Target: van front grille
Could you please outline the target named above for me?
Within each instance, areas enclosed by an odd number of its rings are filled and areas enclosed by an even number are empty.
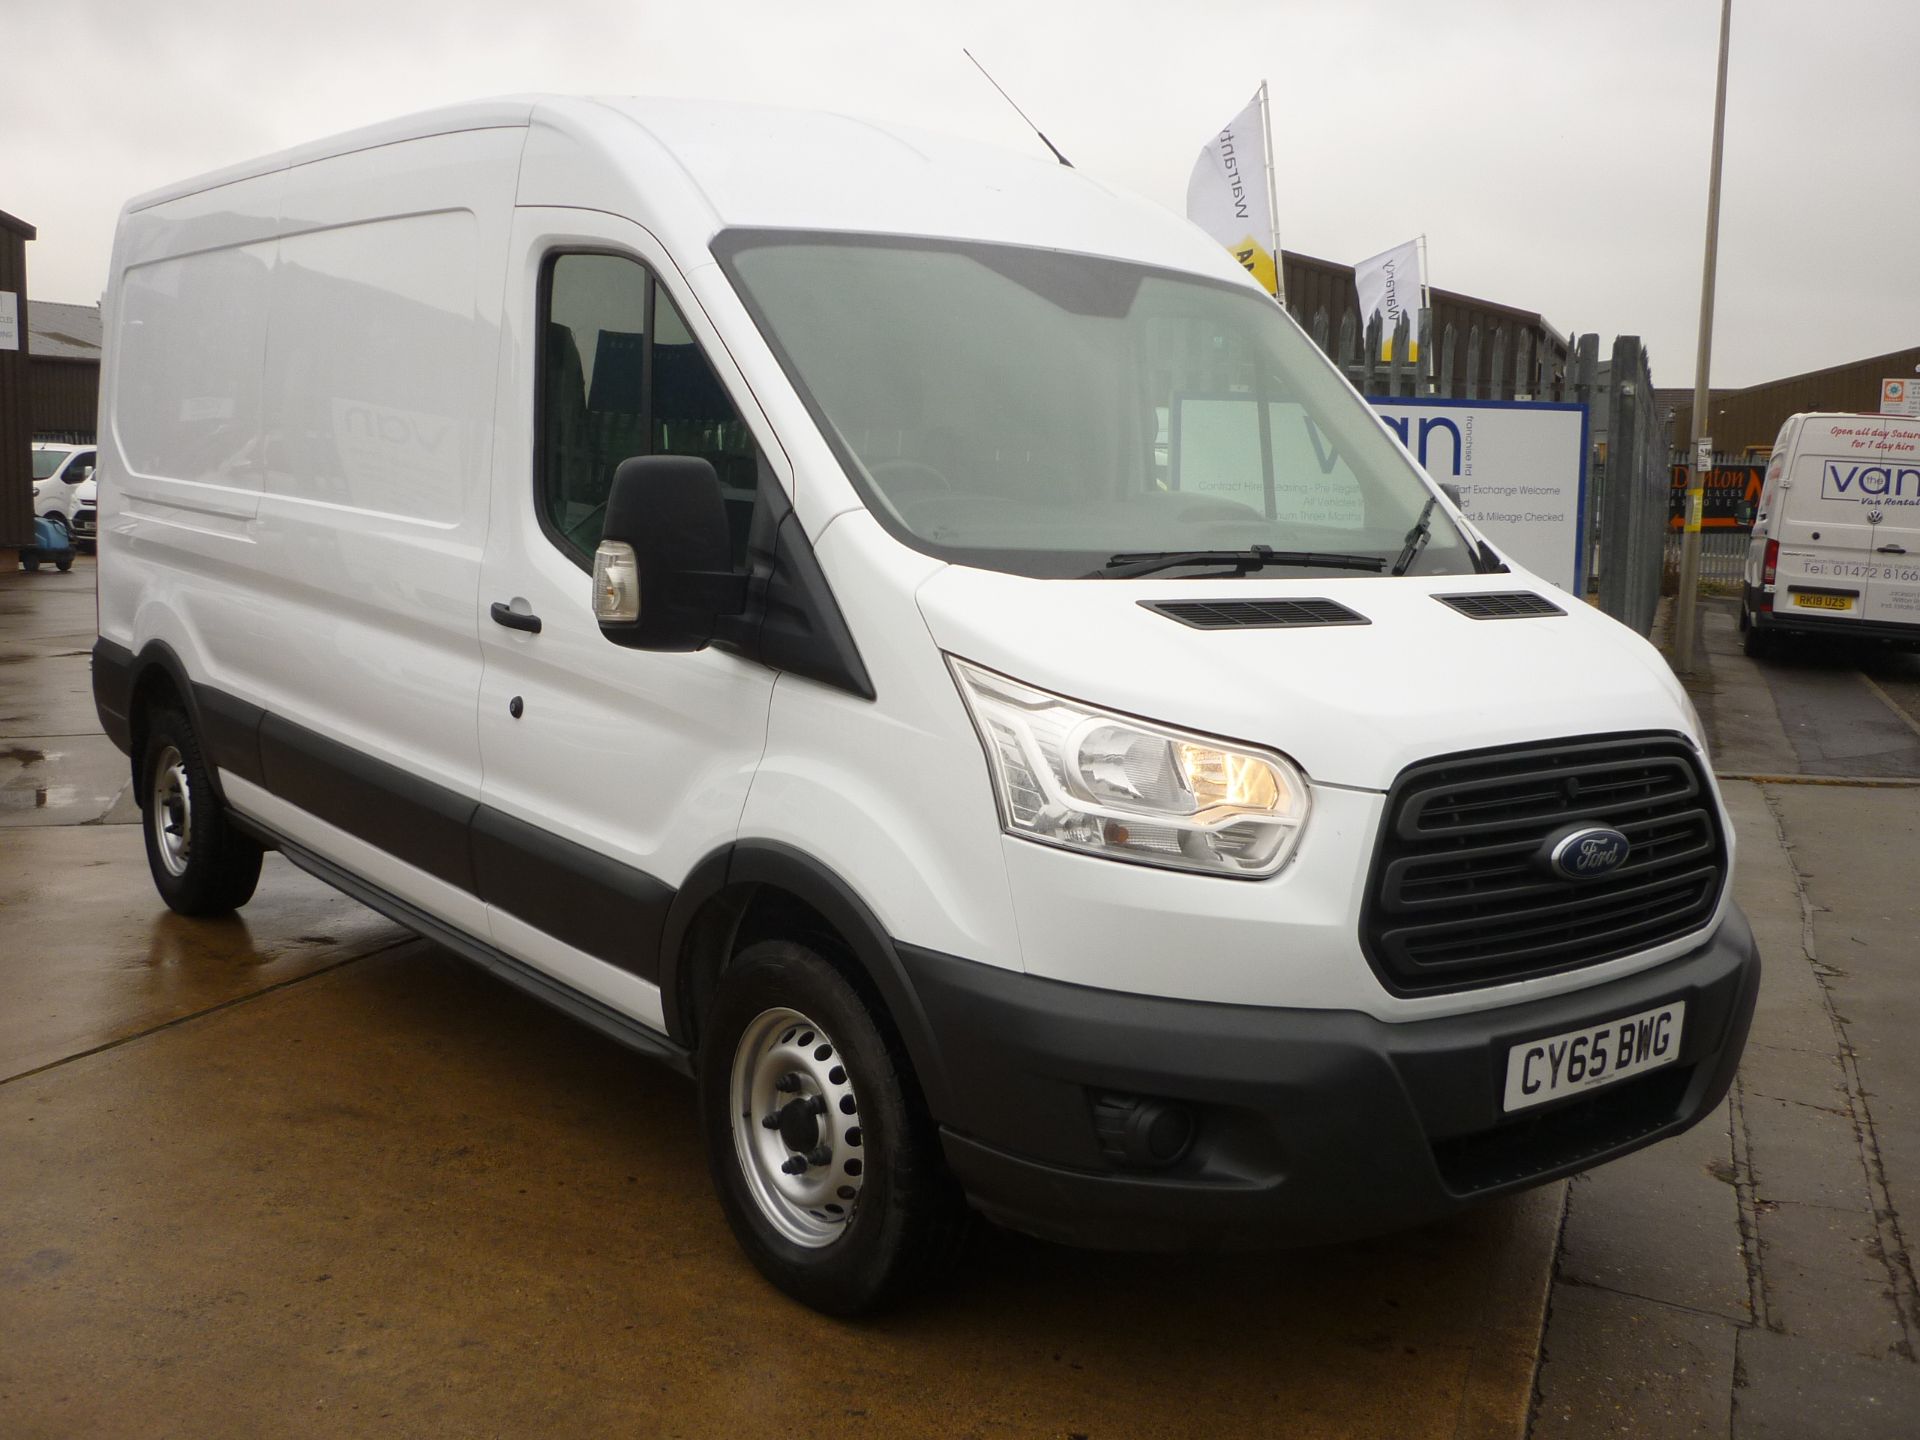
[[[1404,771],[1391,790],[1362,920],[1362,947],[1383,983],[1398,994],[1422,994],[1485,986],[1601,963],[1687,936],[1707,924],[1717,905],[1726,872],[1725,844],[1712,794],[1692,747],[1676,736],[1650,734],[1595,738],[1466,753],[1423,762]],[[1628,837],[1624,862],[1601,879],[1563,878],[1545,862],[1552,836],[1585,825],[1610,827]]]

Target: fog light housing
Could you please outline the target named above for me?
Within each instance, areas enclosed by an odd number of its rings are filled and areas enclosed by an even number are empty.
[[[1198,1127],[1192,1109],[1177,1102],[1120,1094],[1101,1094],[1093,1099],[1093,1125],[1102,1153],[1117,1164],[1136,1169],[1164,1169],[1175,1165],[1190,1152]]]

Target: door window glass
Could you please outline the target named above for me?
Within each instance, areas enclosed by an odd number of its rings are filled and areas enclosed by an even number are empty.
[[[540,374],[538,504],[551,538],[583,564],[597,545],[614,473],[625,458],[651,454],[696,455],[712,462],[722,484],[740,555],[756,482],[759,454],[749,432],[671,299],[642,264],[619,256],[567,253],[552,261],[548,270],[545,332]]]

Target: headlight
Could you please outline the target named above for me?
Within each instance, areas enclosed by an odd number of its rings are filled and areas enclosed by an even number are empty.
[[[1278,754],[1241,747],[1105,711],[1038,690],[949,655],[949,663],[986,751],[1005,832],[1081,852],[1169,867],[1250,878],[1271,875],[1287,863],[1308,813],[1308,791],[1299,770]]]

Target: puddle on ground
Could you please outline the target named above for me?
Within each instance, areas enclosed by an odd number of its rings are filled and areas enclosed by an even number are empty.
[[[69,808],[85,801],[96,801],[96,796],[84,795],[76,785],[0,786],[0,812]]]

